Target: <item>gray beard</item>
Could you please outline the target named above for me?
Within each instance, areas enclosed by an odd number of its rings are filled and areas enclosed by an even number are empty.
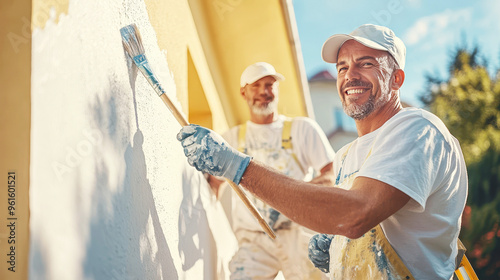
[[[273,101],[267,104],[261,106],[253,104],[251,105],[250,106],[252,112],[257,115],[262,115],[266,116],[271,114],[277,111],[277,107],[278,101],[279,100],[275,99]]]
[[[371,95],[366,103],[360,105],[354,104],[347,105],[343,99],[342,103],[344,112],[349,116],[355,120],[362,120],[368,116],[374,111],[379,108],[386,103],[389,99],[390,95],[389,94],[385,94],[376,100],[374,95]]]

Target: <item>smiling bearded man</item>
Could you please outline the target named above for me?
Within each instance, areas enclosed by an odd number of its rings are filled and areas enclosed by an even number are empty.
[[[380,51],[380,57],[374,58],[374,63],[364,60],[360,70],[365,70],[377,65],[375,84],[378,86],[374,88],[373,83],[364,79],[361,73],[351,73],[355,70],[348,69],[343,61],[337,64],[338,77],[338,81],[345,78],[346,72],[349,70],[348,81],[344,84],[338,82],[337,84],[344,110],[346,114],[356,120],[361,120],[370,115],[373,111],[377,110],[387,103],[391,98],[390,90],[388,81],[391,79],[393,72],[397,70],[398,66],[393,57],[386,52]],[[354,45],[353,50],[357,47],[363,49],[363,46],[355,41],[350,41],[343,43],[347,46]],[[373,90],[374,90],[380,90],[380,95],[377,99]],[[368,94],[368,99],[364,103],[362,96]],[[343,50],[351,49],[347,47]]]
[[[334,187],[295,180],[230,147],[216,133],[205,128],[190,126],[183,127],[178,135],[189,162],[198,169],[216,175],[222,175],[240,184],[263,202],[297,223],[322,234],[313,236],[309,245],[309,256],[314,265],[330,275],[330,279],[451,279],[457,266],[458,240],[468,189],[466,166],[459,143],[438,117],[422,109],[402,107],[399,96],[405,77],[404,73],[406,49],[402,41],[387,27],[365,24],[348,34],[336,34],[327,39],[323,46],[322,57],[327,62],[337,64],[337,89],[347,113],[354,118],[359,137],[340,149],[333,160]],[[214,143],[218,152],[206,147],[206,142]],[[223,171],[212,167],[217,166],[224,166]],[[300,139],[309,135],[296,135]]]

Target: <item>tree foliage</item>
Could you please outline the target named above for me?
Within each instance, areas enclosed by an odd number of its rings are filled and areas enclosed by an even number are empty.
[[[466,47],[458,47],[452,53],[448,79],[443,79],[427,74],[426,93],[420,98],[431,111],[441,118],[455,137],[459,140],[466,161],[469,179],[469,196],[464,214],[461,238],[468,249],[467,256],[471,261],[480,279],[500,279],[500,131],[500,76],[498,72],[493,76],[488,73],[487,60],[480,58],[478,46],[469,51]]]

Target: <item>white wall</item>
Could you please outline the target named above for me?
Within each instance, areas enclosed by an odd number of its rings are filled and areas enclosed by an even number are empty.
[[[316,120],[320,126],[327,135],[335,130],[336,126],[335,117],[333,112],[333,108],[338,107],[343,108],[338,95],[335,81],[316,81],[314,82],[310,82],[309,84],[311,95],[312,104],[316,115],[317,116]]]
[[[324,80],[322,81],[315,81],[309,82],[312,104],[317,117],[316,120],[329,139],[328,139],[333,149],[337,151],[345,145],[357,138],[356,126],[353,119],[347,116],[343,111],[342,103],[338,94],[335,80]],[[339,131],[339,124],[341,124],[343,130]]]
[[[32,61],[32,118],[30,206],[30,279],[227,279],[227,264],[236,247],[236,243],[220,205],[214,198],[200,173],[188,166],[175,136],[180,127],[140,73],[134,68],[123,49],[119,29],[131,23],[136,23],[140,29],[148,58],[171,98],[176,100],[175,85],[163,52],[157,45],[155,32],[150,25],[145,5],[142,1],[124,0],[70,1],[68,14],[62,16],[57,24],[51,19],[42,30],[33,30]]]

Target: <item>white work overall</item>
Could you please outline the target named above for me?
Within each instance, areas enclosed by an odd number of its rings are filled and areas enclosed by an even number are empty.
[[[236,234],[239,244],[239,249],[228,265],[231,272],[230,280],[266,279],[273,280],[281,269],[286,280],[303,280],[326,279],[326,276],[313,266],[308,257],[308,243],[312,234],[305,231],[300,227],[262,201],[249,194],[249,196],[267,223],[275,230],[277,236],[274,241],[262,231],[238,230]],[[239,150],[248,154],[287,175],[300,179],[304,177],[304,171],[292,151],[290,142],[282,143],[281,149],[271,149],[248,150],[244,144],[246,126],[242,125],[239,131]],[[286,120],[284,124],[282,139],[290,138],[291,120]]]

